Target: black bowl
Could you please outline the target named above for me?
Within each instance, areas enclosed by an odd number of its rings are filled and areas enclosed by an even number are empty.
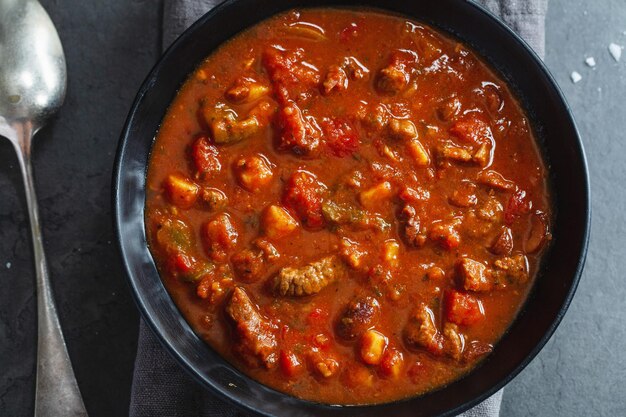
[[[229,0],[207,13],[178,39],[155,66],[139,91],[122,134],[116,159],[113,200],[118,241],[134,297],[145,320],[165,347],[184,369],[208,389],[242,408],[264,415],[299,416],[412,416],[453,415],[474,406],[501,388],[523,369],[547,342],[565,313],[576,288],[584,264],[590,223],[590,208],[587,167],[581,142],[569,108],[555,82],[542,62],[520,38],[484,9],[467,0],[410,1],[402,0],[375,1],[291,0]],[[224,360],[198,337],[183,318],[162,284],[152,257],[147,247],[144,225],[145,179],[149,153],[162,118],[181,85],[200,62],[223,42],[242,30],[278,12],[291,8],[313,6],[366,6],[382,8],[414,18],[450,34],[471,46],[489,62],[511,86],[529,114],[550,170],[550,179],[555,207],[554,239],[529,297],[515,321],[485,362],[466,377],[439,390],[419,397],[381,405],[338,407],[307,402],[278,392],[248,378]]]

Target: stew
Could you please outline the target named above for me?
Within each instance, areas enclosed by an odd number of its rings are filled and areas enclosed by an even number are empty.
[[[505,83],[469,47],[423,24],[376,11],[348,9],[308,9],[280,14],[242,32],[209,56],[186,81],[166,114],[153,147],[147,177],[146,227],[149,245],[167,290],[199,336],[241,371],[264,384],[297,397],[335,404],[379,403],[427,392],[459,379],[487,356],[515,317],[528,292],[550,237],[550,202],[546,170],[526,115]]]

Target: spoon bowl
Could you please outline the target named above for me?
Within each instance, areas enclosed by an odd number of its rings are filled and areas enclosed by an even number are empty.
[[[47,264],[44,252],[31,164],[31,145],[33,136],[43,125],[47,119],[59,109],[65,98],[67,79],[65,56],[57,31],[45,10],[37,0],[0,0],[0,91],[0,135],[10,140],[15,148],[24,182],[33,244],[37,287],[38,329],[37,372],[35,406],[35,417],[87,416],[63,337],[51,289]]]

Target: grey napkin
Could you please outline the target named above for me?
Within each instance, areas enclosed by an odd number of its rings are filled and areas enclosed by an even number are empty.
[[[131,417],[200,417],[211,416],[220,417],[243,416],[244,414],[204,390],[183,371],[165,351],[147,326],[141,320],[138,348],[133,381],[131,401],[129,413]],[[498,15],[530,44],[540,56],[544,57],[544,26],[548,0],[480,0],[480,2]],[[188,27],[197,19],[221,1],[217,0],[165,0],[163,28],[163,49],[168,46]],[[502,390],[462,415],[462,417],[495,417],[499,416]]]

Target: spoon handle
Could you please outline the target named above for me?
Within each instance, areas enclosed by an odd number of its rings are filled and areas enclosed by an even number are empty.
[[[30,219],[36,273],[38,318],[37,372],[36,382],[35,417],[86,417],[87,413],[75,377],[62,333],[52,293],[40,226],[37,202],[34,186],[31,161],[31,140],[34,133],[31,123],[25,123],[18,126],[18,137],[15,145],[24,182],[27,203]]]

